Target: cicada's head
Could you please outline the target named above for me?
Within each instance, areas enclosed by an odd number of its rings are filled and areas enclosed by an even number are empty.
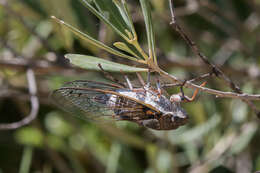
[[[178,103],[182,102],[184,99],[184,98],[181,93],[177,93],[179,94],[175,94],[171,95],[170,100],[171,102]]]

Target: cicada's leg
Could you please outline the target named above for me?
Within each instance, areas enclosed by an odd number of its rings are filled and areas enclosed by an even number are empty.
[[[123,83],[119,82],[119,80],[113,77],[109,72],[105,71],[100,63],[99,62],[98,66],[101,70],[101,71],[107,79],[112,81],[118,84],[123,87],[126,87]]]
[[[191,98],[189,98],[189,97],[184,95],[183,88],[184,87],[181,87],[181,91],[182,97],[184,102],[190,102],[194,101],[196,96],[198,93],[199,89],[196,89],[193,94]],[[203,82],[200,86],[202,87],[206,85],[207,82]]]
[[[125,75],[125,74],[121,69],[120,71],[121,73],[124,77],[127,83],[128,88],[131,90],[133,90],[133,86],[127,75]]]
[[[147,82],[146,86],[149,88],[151,84],[150,81],[151,79],[150,72],[151,74],[150,69],[147,74]]]
[[[160,97],[162,93],[161,86],[159,79],[157,79],[156,84],[159,95]]]
[[[183,87],[187,81],[186,79],[183,83],[184,84],[181,84],[180,88],[181,92],[181,96],[183,100],[184,99],[186,98],[183,90]],[[187,96],[187,98],[188,98],[188,97]]]
[[[130,90],[133,90],[133,88],[132,84],[127,75],[124,75],[124,77]]]
[[[139,81],[144,88],[145,84],[145,83],[141,75],[139,74],[141,73],[136,72],[136,74],[138,78]]]

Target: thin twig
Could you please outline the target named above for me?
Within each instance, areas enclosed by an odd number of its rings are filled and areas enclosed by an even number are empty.
[[[38,74],[44,74],[57,73],[61,73],[65,72],[68,73],[72,71],[79,72],[83,72],[84,70],[82,69],[69,66],[61,66],[54,63],[50,63],[50,62],[44,60],[40,60],[24,59],[13,58],[11,62],[10,60],[0,60],[0,68],[6,68],[14,70],[23,72],[27,70],[28,68],[29,67],[34,70],[35,73]],[[0,58],[1,59],[1,55]]]
[[[205,73],[207,74],[203,74],[199,76],[192,79],[186,81],[185,83],[188,82],[193,82],[202,80],[211,76],[213,74],[211,73]],[[184,84],[182,83],[170,83],[168,84],[167,82],[166,84],[162,84],[163,89],[164,88],[167,88],[177,86],[181,86]]]
[[[190,80],[187,81],[192,82],[193,82],[201,80],[212,76],[212,73],[207,73],[202,75],[201,75]]]
[[[28,86],[30,95],[31,106],[31,110],[28,116],[20,121],[12,123],[2,124],[0,124],[0,130],[3,130],[16,129],[23,126],[28,124],[33,120],[35,119],[38,113],[39,107],[39,101],[37,95],[36,97],[37,91],[37,89],[35,77],[34,73],[32,69],[28,69],[26,73],[27,77]]]
[[[159,59],[160,68],[161,66],[163,70],[164,69],[175,67],[179,67],[184,68],[189,71],[199,68],[204,71],[208,70],[207,67],[207,65],[203,63],[200,59],[193,59],[190,57],[181,57],[178,55],[171,54],[171,56],[166,56],[162,54],[163,55],[158,55],[162,58]],[[233,66],[227,65],[221,66],[222,71],[226,74],[232,74],[232,76],[239,76],[240,79],[241,77],[242,74],[244,78],[245,77],[252,79],[255,79],[254,82],[260,82],[259,80],[260,78],[260,70],[255,64],[251,64],[244,67]]]
[[[187,43],[191,48],[195,55],[198,55],[202,61],[210,67],[212,68],[212,70],[215,74],[217,76],[221,75],[224,79],[228,81],[230,85],[233,85],[230,87],[235,87],[236,89],[234,90],[239,90],[237,86],[225,76],[225,75],[220,69],[210,62],[209,62],[207,57],[202,53],[199,50],[197,46],[194,41],[193,42],[190,38],[184,31],[177,22],[174,14],[174,10],[173,5],[171,0],[169,0],[170,4],[171,18],[170,26],[171,24],[174,28],[181,36]]]
[[[112,76],[109,72],[105,71],[100,63],[99,62],[98,67],[99,67],[101,71],[107,79],[111,80],[111,81],[116,83],[123,87],[127,87],[117,79]]]
[[[189,88],[196,89],[200,89],[200,90],[217,96],[220,97],[234,98],[250,100],[260,100],[260,94],[248,94],[244,93],[242,94],[231,92],[225,92],[217,90],[204,87],[202,87],[198,85],[194,84],[187,80],[184,86]],[[169,74],[166,72],[162,70],[160,70],[159,73],[163,76],[170,79],[174,82],[181,83],[185,82],[184,81],[174,76]]]
[[[259,119],[260,117],[260,111],[256,109],[256,108],[253,103],[248,100],[259,100],[259,95],[254,95],[244,94],[241,89],[216,66],[217,65],[212,64],[204,54],[200,52],[197,46],[194,41],[190,39],[190,38],[178,24],[175,17],[174,13],[174,9],[172,1],[173,0],[169,0],[169,3],[171,15],[171,19],[170,26],[171,24],[174,28],[187,43],[191,48],[194,54],[198,56],[203,62],[211,68],[213,73],[218,77],[221,77],[230,88],[237,93],[226,92],[222,92],[222,94],[211,89],[199,88],[203,91],[209,91],[213,94],[214,91],[216,95],[223,97],[228,96],[235,98],[239,98],[241,99],[249,105],[254,111],[257,115]],[[189,83],[185,83],[191,86],[191,88],[193,84]],[[252,98],[254,97],[255,99]]]
[[[26,72],[28,86],[30,97],[31,106],[31,110],[28,116],[27,116],[23,119],[17,122],[12,123],[0,124],[0,130],[5,130],[16,129],[23,126],[28,124],[33,120],[35,119],[38,113],[39,107],[39,101],[37,95],[37,88],[35,76],[33,69],[29,68],[29,66],[28,65]],[[22,57],[22,59],[28,59],[22,55],[20,55],[11,47],[13,46],[8,45],[8,43],[3,40],[0,40],[0,44],[1,42],[5,47],[11,51],[13,55],[16,55]]]

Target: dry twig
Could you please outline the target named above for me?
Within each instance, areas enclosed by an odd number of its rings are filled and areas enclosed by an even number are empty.
[[[34,73],[32,69],[28,69],[26,73],[27,77],[28,86],[30,95],[31,106],[31,110],[28,116],[20,121],[12,123],[4,124],[0,124],[0,130],[3,130],[16,129],[23,126],[28,124],[33,120],[35,119],[38,113],[39,107],[39,101],[37,95],[36,97],[37,91],[37,89],[35,77]]]
[[[27,116],[23,119],[22,120],[17,122],[4,124],[0,124],[0,130],[5,130],[16,129],[23,126],[28,124],[33,120],[35,119],[38,113],[39,107],[39,101],[37,95],[37,87],[36,82],[35,75],[33,70],[27,66],[26,74],[27,78],[28,87],[30,96],[31,108],[31,110],[28,116]],[[27,59],[22,55],[19,55],[14,49],[3,40],[0,39],[0,43],[2,44],[8,49],[12,52],[12,54],[22,57],[23,59]]]
[[[188,83],[187,81],[185,86],[193,88],[193,87],[198,88],[203,91],[222,97],[227,97],[238,98],[247,103],[254,111],[257,115],[259,119],[260,117],[260,112],[256,107],[250,100],[260,100],[260,94],[256,95],[248,94],[243,93],[241,89],[215,65],[211,63],[205,55],[199,51],[199,49],[193,40],[190,39],[190,38],[178,24],[175,17],[173,4],[171,0],[169,0],[169,3],[171,15],[171,20],[170,25],[172,25],[176,31],[177,31],[190,47],[195,55],[197,55],[212,71],[217,77],[219,77],[225,81],[225,83],[236,93],[230,92],[223,92],[206,88],[204,87],[200,87],[189,82]],[[167,72],[163,72],[165,75],[170,76]],[[175,80],[178,81],[175,77],[171,77]]]

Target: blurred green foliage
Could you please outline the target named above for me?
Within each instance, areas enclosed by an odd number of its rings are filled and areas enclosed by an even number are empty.
[[[101,73],[71,67],[63,55],[68,53],[94,56],[118,63],[134,66],[139,66],[135,62],[112,55],[76,36],[70,31],[54,22],[49,16],[55,16],[117,51],[122,51],[126,55],[145,59],[137,50],[129,52],[128,47],[132,50],[133,46],[125,41],[120,33],[127,37],[124,27],[134,32],[126,12],[123,18],[116,18],[124,13],[110,0],[96,0],[86,2],[96,3],[96,9],[103,11],[102,15],[107,16],[106,11],[115,12],[109,21],[118,26],[118,35],[108,26],[103,23],[94,15],[78,0],[0,0],[0,123],[17,122],[30,112],[30,105],[25,70],[29,65],[34,71],[36,76],[40,106],[38,117],[29,125],[13,131],[0,131],[0,172],[41,172],[45,173],[58,172],[104,172],[111,173],[122,172],[126,173],[139,172],[153,173],[180,172],[216,172],[253,172],[260,169],[259,128],[259,121],[252,110],[242,100],[215,97],[201,92],[198,99],[192,103],[182,104],[191,117],[188,124],[176,130],[170,131],[155,131],[143,128],[133,123],[128,122],[106,123],[95,123],[81,120],[69,115],[53,105],[48,97],[52,90],[61,86],[64,82],[80,79],[89,79],[99,81],[107,81]],[[207,55],[211,62],[217,65],[247,93],[260,93],[260,48],[260,2],[256,0],[249,1],[245,0],[173,0],[176,10],[177,20],[198,45],[203,53]],[[169,26],[170,14],[167,1],[150,0],[152,15],[147,17],[151,17],[154,27],[157,57],[159,66],[166,71],[183,79],[190,79],[210,71],[194,54],[176,32]],[[144,22],[142,8],[139,2],[127,0],[127,4],[141,47],[148,53],[148,49],[154,45],[147,44],[147,39],[153,39],[151,34],[146,34],[145,25],[152,25]],[[207,87],[225,91],[231,90],[220,79],[213,77],[208,79]],[[179,88],[175,87],[168,90],[169,94],[179,92]],[[130,75],[130,79],[135,83],[136,75]],[[192,90],[185,89],[186,95],[191,95]],[[256,107],[260,107],[259,102],[255,102]],[[124,26],[117,24],[125,22]],[[120,78],[120,74],[114,75]]]

